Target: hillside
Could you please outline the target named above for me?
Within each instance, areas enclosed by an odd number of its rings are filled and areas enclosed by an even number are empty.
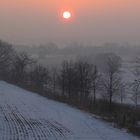
[[[95,119],[89,114],[82,112],[67,105],[53,101],[47,99],[36,94],[29,92],[18,87],[14,86],[0,80],[0,140],[138,140],[138,138],[118,129],[113,128],[110,124],[107,124],[99,120]]]

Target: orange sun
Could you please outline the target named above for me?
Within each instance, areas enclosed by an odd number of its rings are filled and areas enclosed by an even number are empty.
[[[64,11],[63,14],[63,18],[66,19],[70,19],[71,17],[71,12],[67,11]]]

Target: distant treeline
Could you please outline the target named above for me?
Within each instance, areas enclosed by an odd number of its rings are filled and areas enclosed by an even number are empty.
[[[70,60],[65,60],[59,68],[55,67],[49,68],[40,64],[26,53],[24,52],[17,52],[10,44],[0,41],[0,80],[4,80],[8,82],[19,86],[35,92],[43,96],[60,101],[64,102],[79,108],[93,113],[101,116],[101,118],[114,123],[116,127],[122,127],[126,128],[130,131],[138,135],[140,134],[140,110],[139,106],[140,92],[140,58],[138,57],[136,58],[134,67],[132,72],[135,78],[130,82],[124,81],[122,70],[122,58],[114,53],[104,53],[98,57],[103,58],[103,62],[102,67],[98,68],[98,60],[94,60],[95,64],[89,62],[82,58],[77,59],[76,61]],[[127,96],[127,91],[129,90],[131,94],[131,99],[135,105],[128,104],[124,104],[124,101]]]
[[[103,45],[98,46],[94,45],[86,45],[78,43],[72,43],[63,47],[54,43],[48,43],[44,45],[32,46],[15,46],[16,49],[20,51],[26,50],[25,51],[31,54],[36,54],[40,56],[38,57],[44,57],[46,55],[88,55],[100,53],[112,52],[115,53],[113,52],[119,53],[122,57],[122,55],[124,56],[128,55],[132,56],[136,54],[139,54],[140,50],[140,46],[138,45],[132,45],[134,46],[127,44],[123,44],[111,43],[107,43]]]

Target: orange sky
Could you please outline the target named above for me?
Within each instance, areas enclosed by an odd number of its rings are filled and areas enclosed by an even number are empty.
[[[64,42],[67,41],[81,41],[90,42],[94,41],[95,43],[104,42],[125,42],[140,43],[139,39],[140,33],[140,27],[139,29],[140,21],[140,0],[0,0],[0,17],[1,21],[0,28],[0,38],[16,43],[23,44],[28,44],[45,43],[48,41]],[[72,11],[73,17],[68,23],[64,23],[61,17],[62,10],[68,10]]]
[[[110,12],[121,12],[128,11],[133,12],[137,11],[138,12],[140,8],[140,1],[138,0],[75,0],[57,0],[59,1],[53,0],[0,0],[0,6],[1,10],[10,11],[20,12],[24,12],[27,13],[32,11],[33,12],[43,12],[47,11],[52,12],[55,14],[59,14],[54,12],[58,12],[63,9],[70,9],[74,11],[85,13],[85,12],[89,13],[88,12]]]

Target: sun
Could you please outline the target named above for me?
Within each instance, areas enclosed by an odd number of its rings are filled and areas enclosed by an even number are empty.
[[[64,11],[63,14],[63,18],[66,19],[70,19],[71,17],[71,12],[67,11]]]

